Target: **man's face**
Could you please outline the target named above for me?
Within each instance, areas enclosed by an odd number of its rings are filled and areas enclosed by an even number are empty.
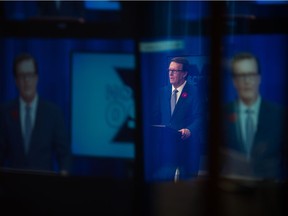
[[[233,70],[233,82],[236,89],[238,93],[239,98],[247,105],[251,105],[254,101],[255,102],[259,94],[259,88],[261,81],[261,77],[259,73],[258,72],[258,68],[257,63],[255,59],[244,59],[234,63]]]
[[[183,65],[175,62],[171,62],[169,66],[169,76],[170,84],[171,84],[176,88],[177,88],[183,84],[185,80],[186,75],[187,77],[187,72],[182,71],[183,67]]]
[[[36,69],[33,63],[33,60],[25,60],[21,62],[17,65],[16,72],[16,84],[18,88],[21,97],[28,103],[32,101],[36,94],[36,90],[38,81],[38,76],[36,73]]]

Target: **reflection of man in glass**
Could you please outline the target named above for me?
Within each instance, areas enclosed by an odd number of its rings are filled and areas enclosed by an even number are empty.
[[[173,176],[178,175],[184,178],[191,178],[192,176],[196,176],[199,168],[200,148],[199,146],[202,126],[201,126],[203,118],[203,111],[201,95],[199,95],[197,88],[186,80],[188,76],[189,68],[189,63],[187,59],[182,57],[175,57],[170,62],[168,71],[170,84],[160,90],[160,93],[157,98],[154,113],[153,111],[155,125],[166,126],[162,128],[162,135],[156,145],[160,146],[159,148],[159,152],[157,153],[160,165],[159,171],[156,175],[156,178],[165,179],[173,179]]]
[[[238,99],[225,107],[225,133],[224,135],[226,146],[225,145],[226,160],[224,160],[224,167],[223,174],[228,175],[237,175],[254,177],[259,178],[276,178],[280,177],[281,171],[281,149],[283,146],[283,136],[282,132],[284,115],[282,109],[278,106],[267,101],[261,97],[259,90],[261,82],[261,76],[259,68],[258,61],[255,56],[249,53],[239,53],[232,58],[231,66],[234,86],[238,94]]]
[[[39,170],[52,171],[54,164],[54,156],[57,160],[61,174],[65,174],[69,171],[70,149],[67,140],[64,122],[60,110],[54,105],[39,98],[37,93],[38,75],[37,67],[35,59],[28,54],[22,54],[17,57],[14,62],[14,78],[20,95],[19,99],[8,102],[1,107],[0,118],[0,165],[3,167],[22,169]]]

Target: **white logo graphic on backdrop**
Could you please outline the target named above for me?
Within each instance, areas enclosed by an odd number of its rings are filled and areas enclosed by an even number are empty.
[[[111,157],[121,157],[130,158],[134,157],[134,152],[133,137],[135,126],[135,121],[133,93],[134,83],[134,56],[129,54],[97,54],[79,53],[73,55],[72,73],[72,141],[73,153],[83,155]]]
[[[134,109],[135,109],[133,92],[135,80],[134,77],[134,71],[127,69],[119,68],[115,70],[121,78],[123,83],[120,85],[107,85],[106,93],[107,97],[107,101],[106,118],[108,126],[118,128],[118,133],[113,137],[113,142],[133,142],[134,140],[135,118],[135,114]]]
[[[188,58],[191,66],[191,75],[188,80],[190,82],[193,84],[197,85],[201,83],[201,85],[206,84],[208,77],[209,70],[209,66],[208,57],[206,56],[192,56]]]

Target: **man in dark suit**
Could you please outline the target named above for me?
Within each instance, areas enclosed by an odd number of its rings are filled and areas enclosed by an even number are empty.
[[[176,57],[171,59],[168,70],[170,85],[163,87],[156,99],[156,103],[153,112],[154,127],[160,127],[158,133],[159,138],[156,145],[161,146],[158,148],[159,168],[155,175],[156,179],[170,180],[179,177],[183,179],[191,178],[197,175],[199,169],[200,151],[200,140],[203,128],[203,101],[196,87],[188,82],[187,80],[189,69],[189,62],[186,58],[180,57]]]
[[[59,169],[60,174],[65,175],[69,173],[70,165],[70,146],[68,143],[64,120],[58,107],[51,103],[43,100],[37,95],[38,74],[36,61],[30,54],[21,54],[15,59],[13,71],[16,84],[19,91],[19,98],[2,105],[0,111],[0,166],[7,168],[46,171],[55,171]],[[56,170],[54,161],[58,162]]]
[[[252,53],[239,53],[232,58],[231,65],[234,86],[238,94],[238,99],[226,105],[224,111],[224,138],[225,144],[223,152],[224,153],[222,174],[226,176],[250,177],[260,179],[277,179],[281,178],[282,172],[282,159],[281,154],[284,143],[284,114],[283,110],[280,106],[267,101],[261,97],[259,90],[261,82],[261,77],[258,60]]]

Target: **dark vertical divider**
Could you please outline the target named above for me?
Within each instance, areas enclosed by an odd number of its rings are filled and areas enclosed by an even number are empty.
[[[219,145],[221,142],[221,130],[220,126],[221,118],[221,90],[222,86],[221,79],[221,64],[222,54],[221,50],[222,44],[222,37],[224,29],[225,2],[211,2],[210,9],[209,34],[211,41],[210,51],[211,73],[211,79],[209,92],[210,94],[210,102],[209,106],[210,112],[210,120],[208,128],[208,165],[209,179],[208,177],[206,196],[208,206],[206,208],[206,215],[220,215],[219,209],[219,204],[218,181],[219,177],[218,173],[219,167]]]

